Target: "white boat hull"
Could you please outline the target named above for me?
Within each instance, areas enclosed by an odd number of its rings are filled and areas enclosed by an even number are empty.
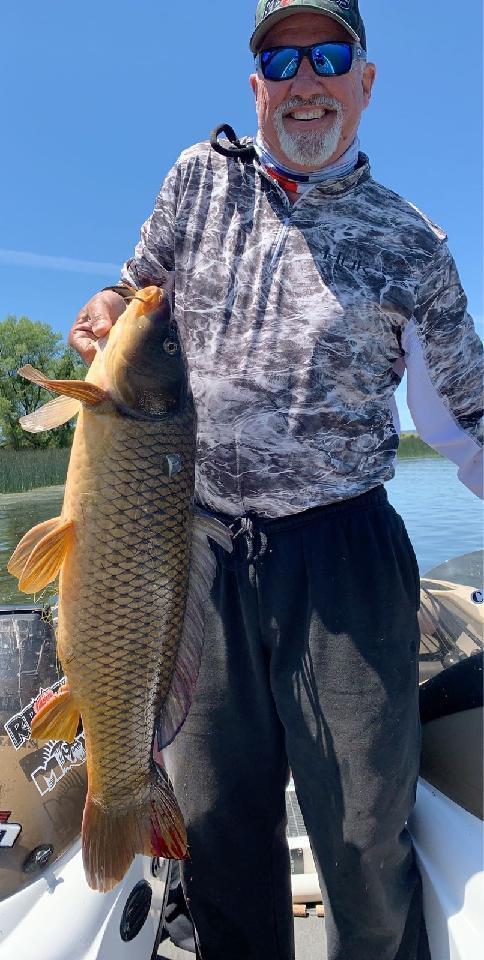
[[[84,875],[80,842],[76,842],[52,867],[46,867],[39,879],[3,902],[0,909],[0,960],[22,960],[31,955],[37,960],[133,960],[150,960],[156,940],[165,894],[164,870],[160,880],[151,876],[151,858],[137,856],[123,882],[107,895],[94,892],[87,885]],[[137,936],[129,942],[123,942],[120,933],[120,923],[127,900],[136,883],[147,880],[152,889],[151,907],[145,922]]]
[[[478,960],[483,955],[484,943],[484,871],[483,848],[484,837],[483,822],[421,779],[418,786],[417,801],[409,824],[423,881],[424,903],[432,960]]]

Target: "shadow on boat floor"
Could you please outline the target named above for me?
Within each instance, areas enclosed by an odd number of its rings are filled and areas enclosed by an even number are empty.
[[[311,908],[308,918],[295,918],[296,960],[327,960],[326,945],[324,931],[324,919],[318,918]],[[159,960],[194,960],[194,954],[183,951],[165,941],[160,947],[158,955]],[[266,960],[262,956],[259,960]]]

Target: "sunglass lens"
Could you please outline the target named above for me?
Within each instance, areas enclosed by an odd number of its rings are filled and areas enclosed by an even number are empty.
[[[261,55],[261,64],[262,72],[265,78],[271,80],[280,80],[291,79],[297,72],[299,61],[298,53],[297,49],[291,48],[283,48],[271,50],[263,51]]]
[[[313,47],[313,59],[315,70],[319,75],[330,76],[338,76],[349,72],[352,64],[352,52],[350,44],[342,43],[325,43]]]

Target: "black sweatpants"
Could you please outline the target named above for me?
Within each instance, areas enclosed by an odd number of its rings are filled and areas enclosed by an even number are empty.
[[[183,866],[184,888],[198,934],[202,960],[292,960],[294,953],[289,854],[286,839],[285,789],[291,769],[317,868],[325,902],[329,960],[428,960],[429,954],[422,909],[421,884],[406,823],[414,803],[420,747],[418,704],[418,625],[419,577],[415,556],[401,518],[389,504],[383,487],[358,498],[274,521],[248,517],[234,523],[234,553],[230,557],[217,547],[218,570],[208,613],[201,673],[188,720],[170,749],[169,768],[188,830],[190,857]]]

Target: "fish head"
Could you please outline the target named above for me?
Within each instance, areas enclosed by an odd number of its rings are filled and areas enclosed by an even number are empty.
[[[152,286],[140,290],[127,309],[111,330],[102,358],[105,384],[115,404],[122,408],[150,416],[177,412],[183,409],[188,395],[186,362],[172,317],[170,298],[162,289]]]

